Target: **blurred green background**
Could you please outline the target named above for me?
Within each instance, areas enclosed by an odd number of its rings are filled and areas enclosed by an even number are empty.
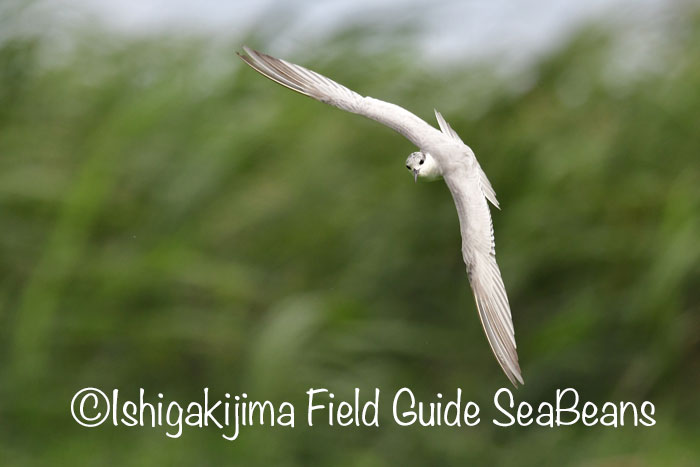
[[[171,34],[127,38],[88,27],[71,30],[72,47],[63,47],[50,35],[20,29],[21,10],[6,9],[0,20],[0,411],[0,465],[459,465],[696,465],[700,456],[700,130],[700,10],[681,3],[680,25],[667,31],[649,66],[624,71],[626,51],[613,29],[592,23],[521,71],[503,75],[495,62],[444,61],[432,68],[429,57],[417,56],[415,30],[405,25],[356,24],[335,32],[326,44],[283,55],[365,94],[398,103],[432,123],[435,106],[476,152],[498,195],[503,210],[493,212],[499,262],[511,302],[525,386],[515,392],[517,401],[553,401],[556,388],[575,387],[584,400],[654,402],[656,427],[494,427],[493,393],[508,383],[493,357],[479,323],[460,254],[459,221],[444,183],[414,183],[403,164],[412,144],[382,126],[287,91],[244,67],[233,53],[244,43],[276,55],[270,44],[279,24],[259,25],[238,42],[214,47],[202,37]],[[82,427],[71,419],[69,403],[74,393],[88,385],[135,399],[141,386],[153,402],[161,391],[167,400],[201,401],[203,387],[262,400],[297,402],[297,428],[251,427],[232,443],[221,439],[221,430],[187,428],[175,441],[162,428]],[[473,428],[402,428],[390,421],[392,393],[407,385],[420,400],[433,401],[438,391],[451,398],[458,387],[482,408],[482,424]],[[341,398],[379,387],[384,397],[379,428],[305,427],[305,390],[324,386]]]

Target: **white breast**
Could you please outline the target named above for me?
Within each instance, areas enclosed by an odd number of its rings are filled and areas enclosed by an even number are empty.
[[[419,177],[430,179],[436,179],[442,177],[442,172],[438,164],[434,158],[429,154],[425,154],[426,158],[424,163],[421,167],[419,173]]]

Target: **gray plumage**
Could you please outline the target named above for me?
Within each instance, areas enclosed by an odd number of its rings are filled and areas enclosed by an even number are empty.
[[[458,213],[462,242],[462,253],[482,325],[493,352],[509,380],[516,386],[523,383],[517,355],[510,306],[495,256],[495,246],[492,222],[487,201],[499,208],[495,192],[471,150],[448,124],[439,112],[435,111],[440,131],[410,112],[396,105],[369,97],[365,97],[317,73],[302,67],[244,47],[245,54],[238,54],[248,65],[271,80],[300,93],[341,109],[367,117],[388,126],[404,136],[419,148],[421,152],[413,153],[405,163],[415,176],[442,176],[452,195]]]

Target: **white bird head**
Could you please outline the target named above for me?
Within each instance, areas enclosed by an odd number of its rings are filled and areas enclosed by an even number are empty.
[[[414,177],[415,182],[419,176],[433,179],[440,176],[441,172],[437,163],[433,157],[430,154],[421,152],[412,152],[406,160],[406,168],[412,172]]]

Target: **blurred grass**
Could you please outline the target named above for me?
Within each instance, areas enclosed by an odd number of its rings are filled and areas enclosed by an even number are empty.
[[[82,428],[71,420],[67,402],[84,386],[163,392],[172,400],[200,400],[202,388],[299,403],[309,387],[328,387],[340,397],[379,386],[385,396],[406,385],[424,400],[460,387],[486,414],[495,389],[506,384],[481,331],[459,252],[459,231],[452,201],[443,183],[414,185],[402,164],[412,145],[383,127],[293,94],[263,79],[236,62],[232,48],[213,58],[205,42],[159,38],[125,41],[90,35],[61,61],[46,60],[47,38],[19,35],[0,44],[0,444],[5,465],[214,465],[237,462],[247,465],[436,465],[476,462],[480,464],[691,465],[698,460],[700,285],[700,132],[700,19],[690,17],[691,27],[670,37],[663,71],[611,79],[612,37],[600,31],[586,30],[527,72],[520,87],[496,77],[488,64],[431,70],[392,41],[382,51],[358,46],[367,29],[352,29],[305,57],[289,57],[366,94],[396,102],[431,121],[435,105],[475,151],[498,194],[503,210],[494,213],[498,258],[510,296],[526,386],[516,393],[519,400],[550,401],[556,388],[575,386],[585,400],[650,400],[658,406],[655,428],[497,429],[486,419],[473,429],[402,429],[386,419],[379,429],[249,428],[231,445],[215,430],[186,429],[182,439],[168,440],[160,429]]]

